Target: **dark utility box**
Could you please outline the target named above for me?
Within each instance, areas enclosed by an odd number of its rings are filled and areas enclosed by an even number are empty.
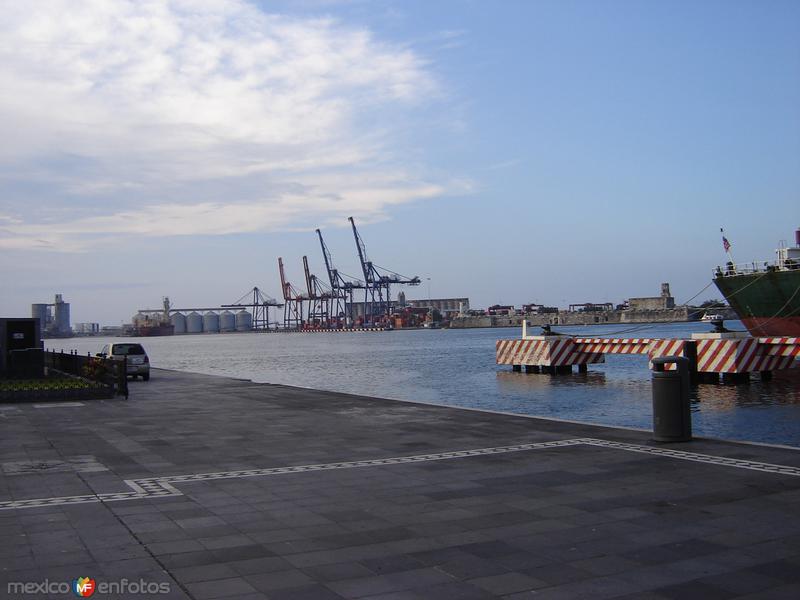
[[[39,318],[0,318],[0,375],[6,376],[9,365],[10,352],[14,350],[43,349],[43,343],[41,337],[41,324]]]

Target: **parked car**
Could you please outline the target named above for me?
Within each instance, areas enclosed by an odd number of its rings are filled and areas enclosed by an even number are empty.
[[[123,360],[127,357],[127,374],[135,378],[140,375],[144,381],[148,381],[150,377],[150,368],[149,359],[142,345],[138,343],[112,343],[104,346],[98,356],[107,357],[117,360]]]

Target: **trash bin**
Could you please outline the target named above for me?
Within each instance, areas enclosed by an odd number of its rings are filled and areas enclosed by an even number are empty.
[[[653,440],[660,442],[683,442],[692,440],[691,427],[691,414],[690,409],[688,359],[680,356],[653,357],[652,390],[653,412]],[[668,371],[664,369],[666,364],[676,364],[676,369]]]

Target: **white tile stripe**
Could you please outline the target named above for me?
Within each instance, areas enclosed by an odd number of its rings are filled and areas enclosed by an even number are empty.
[[[792,476],[800,476],[800,468],[791,466],[743,460],[689,452],[661,447],[639,445],[591,438],[572,439],[428,454],[377,459],[233,471],[168,476],[128,480],[124,482],[134,491],[61,497],[31,499],[0,502],[0,511],[7,510],[53,506],[118,501],[184,495],[171,484],[180,483],[285,474],[326,470],[335,470],[423,462],[526,451],[538,449],[585,445],[635,452],[676,459]]]

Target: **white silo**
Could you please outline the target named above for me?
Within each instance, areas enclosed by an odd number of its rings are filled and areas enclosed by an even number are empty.
[[[174,325],[174,334],[183,334],[187,332],[187,321],[186,316],[181,313],[173,313],[170,317],[170,322]]]
[[[198,313],[193,311],[186,316],[186,332],[191,334],[192,333],[202,333],[203,329],[203,317]]]
[[[236,331],[250,331],[252,328],[252,314],[244,310],[240,310],[235,316]]]
[[[220,328],[219,323],[219,314],[209,311],[204,314],[203,319],[203,326],[204,332],[209,333],[218,333]]]
[[[230,332],[235,331],[236,327],[236,320],[234,314],[231,312],[226,310],[220,314],[219,319],[219,328],[221,332]]]

